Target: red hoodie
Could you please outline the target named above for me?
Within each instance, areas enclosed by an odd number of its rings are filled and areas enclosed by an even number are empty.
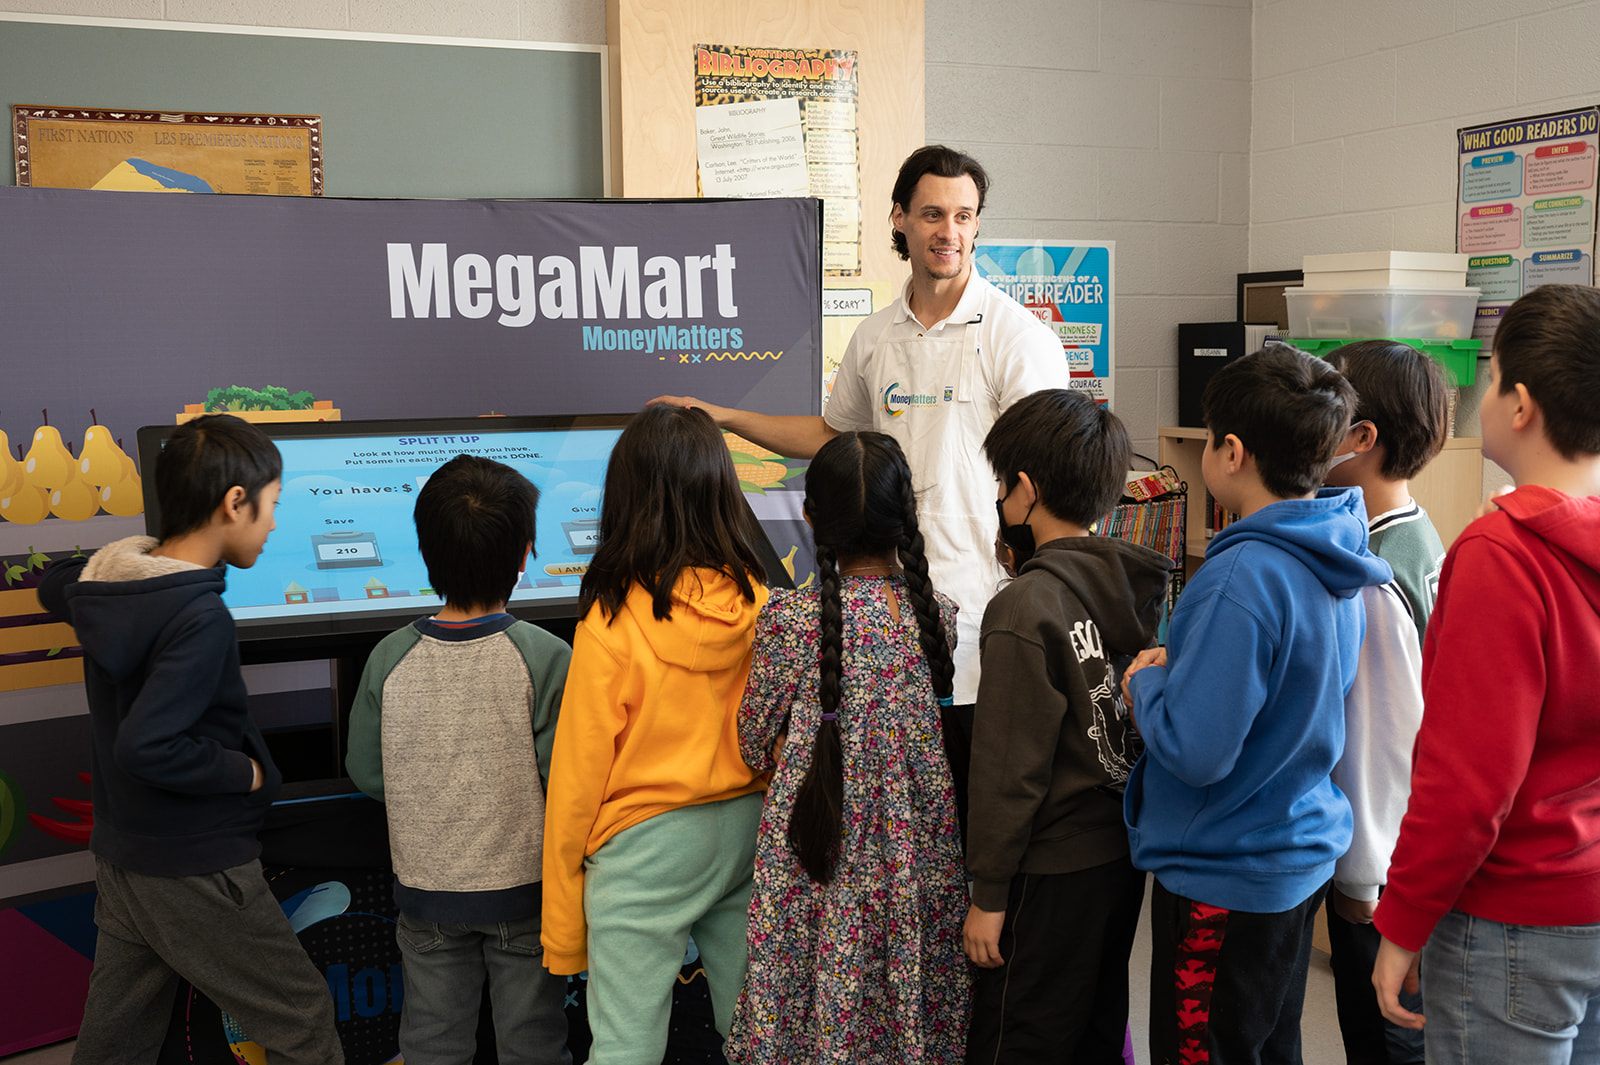
[[[1527,486],[1497,500],[1499,510],[1472,523],[1449,551],[1424,646],[1423,683],[1426,709],[1414,751],[1411,796],[1375,920],[1383,936],[1408,949],[1419,950],[1440,918],[1452,908],[1501,923],[1543,926],[1600,924],[1600,497],[1573,498],[1542,486]]]

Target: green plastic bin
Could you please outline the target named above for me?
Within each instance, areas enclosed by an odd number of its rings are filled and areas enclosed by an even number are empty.
[[[1451,383],[1459,387],[1475,384],[1477,359],[1483,352],[1483,341],[1476,339],[1448,339],[1370,338],[1389,340],[1411,346],[1429,355],[1445,369]],[[1305,339],[1288,339],[1289,343],[1313,355],[1323,357],[1338,347],[1364,341],[1351,338],[1309,338]]]

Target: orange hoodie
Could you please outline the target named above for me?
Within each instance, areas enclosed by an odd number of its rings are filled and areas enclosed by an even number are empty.
[[[666,621],[654,619],[651,596],[639,585],[632,586],[620,612],[608,623],[603,609],[593,607],[578,625],[552,753],[544,835],[542,940],[546,967],[555,974],[576,974],[587,968],[586,925],[583,907],[585,860],[613,836],[656,815],[679,808],[733,798],[765,789],[767,779],[744,764],[738,744],[737,715],[750,666],[754,624],[768,592],[757,583],[755,602],[746,601],[730,576],[707,568],[683,571],[672,593],[673,611]]]

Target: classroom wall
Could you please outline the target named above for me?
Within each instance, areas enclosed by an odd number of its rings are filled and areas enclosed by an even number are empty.
[[[98,18],[127,18],[235,25],[495,39],[601,45],[606,44],[605,0],[5,0],[0,9],[8,12],[54,14]]]
[[[1600,39],[1600,2],[1533,0],[1255,0],[1253,111],[1251,127],[1250,269],[1298,269],[1302,254],[1383,249],[1454,252],[1454,208],[1457,192],[1455,130],[1466,125],[1600,103],[1600,64],[1595,61],[1595,42]]]
[[[983,234],[998,237],[1056,237],[1116,240],[1115,405],[1142,454],[1155,455],[1157,426],[1176,424],[1176,327],[1179,322],[1233,319],[1237,273],[1245,270],[1249,224],[1251,15],[1249,0],[1191,3],[1157,0],[1067,0],[926,0],[927,137],[969,150],[989,169],[995,186],[983,216]]]

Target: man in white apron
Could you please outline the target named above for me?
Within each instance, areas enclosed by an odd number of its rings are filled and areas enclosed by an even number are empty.
[[[1060,339],[1036,317],[972,270],[972,253],[989,179],[976,159],[940,145],[916,150],[902,166],[894,188],[891,220],[895,248],[912,269],[900,299],[866,319],[851,338],[822,416],[773,416],[715,406],[690,397],[660,397],[659,401],[703,408],[722,426],[779,454],[807,458],[838,432],[873,430],[893,436],[903,448],[912,471],[932,584],[959,604],[954,703],[945,716],[945,735],[964,828],[968,752],[979,676],[978,635],[984,609],[1004,575],[994,557],[996,481],[983,456],[982,441],[1001,412],[1028,394],[1046,388],[1069,388],[1069,374]]]

